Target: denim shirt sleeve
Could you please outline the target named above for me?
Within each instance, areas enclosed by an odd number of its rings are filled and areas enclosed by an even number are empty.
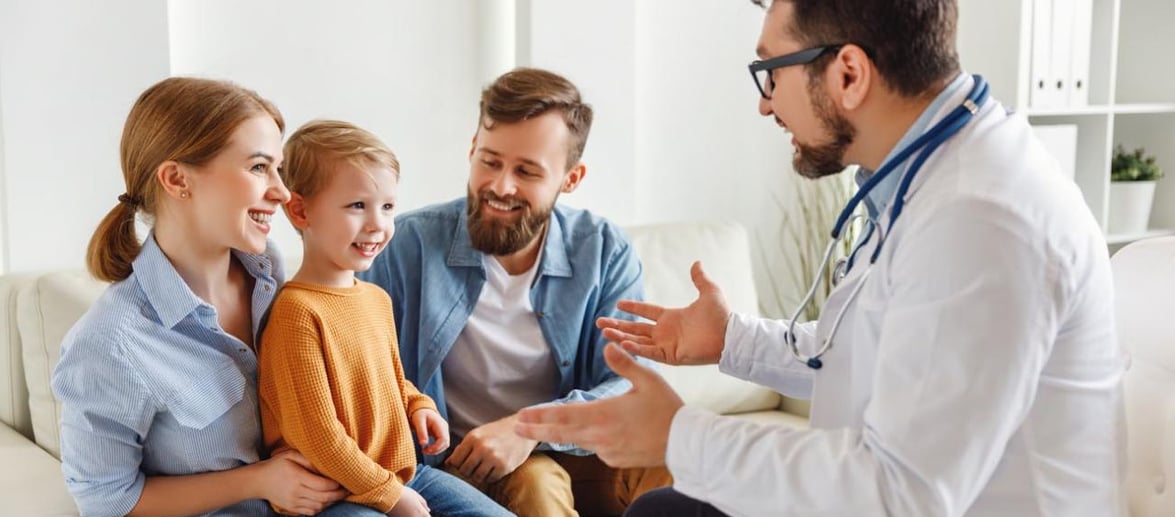
[[[544,405],[585,402],[620,395],[631,389],[631,382],[613,372],[604,361],[603,352],[608,341],[594,322],[599,317],[635,320],[635,316],[617,309],[617,302],[621,300],[643,300],[643,269],[638,257],[627,240],[620,238],[602,273],[602,282],[597,309],[586,332],[590,333],[589,340],[593,344],[590,377],[596,385],[589,389],[574,389],[564,396]],[[583,455],[592,454],[571,444],[541,443],[538,450],[548,450]],[[654,363],[644,358],[637,358],[641,364],[652,367]]]
[[[75,499],[82,515],[123,515],[129,513],[140,498],[147,476],[140,470],[143,454],[142,444],[151,425],[157,405],[139,379],[135,370],[126,360],[123,349],[117,345],[119,333],[110,331],[100,332],[83,324],[75,327],[67,338],[61,360],[54,373],[52,385],[54,393],[61,404],[61,429],[60,438],[62,465],[67,487]]]

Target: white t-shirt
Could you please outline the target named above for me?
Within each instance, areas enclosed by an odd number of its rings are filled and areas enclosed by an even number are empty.
[[[555,399],[558,373],[552,353],[542,333],[530,299],[530,292],[540,260],[520,275],[510,275],[495,258],[486,254],[483,263],[487,278],[476,305],[463,330],[442,363],[445,394],[449,414],[450,432],[458,441],[474,428],[510,415],[522,408]]]

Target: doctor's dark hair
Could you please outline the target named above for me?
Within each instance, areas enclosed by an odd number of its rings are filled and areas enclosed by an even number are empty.
[[[547,70],[520,67],[502,75],[481,92],[479,129],[492,130],[497,123],[511,124],[538,117],[552,110],[559,110],[570,134],[565,171],[569,170],[578,163],[584,150],[593,119],[593,108],[583,101],[577,87],[567,79]]]
[[[135,229],[136,212],[141,211],[148,216],[156,216],[162,189],[155,173],[164,162],[171,161],[197,166],[205,165],[227,147],[233,134],[242,123],[255,116],[266,116],[273,119],[280,131],[284,131],[284,120],[274,105],[253,91],[226,81],[180,77],[172,77],[156,83],[141,94],[132,107],[125,122],[120,147],[120,157],[125,189],[118,202],[101,221],[90,240],[86,254],[87,269],[99,280],[110,282],[120,281],[130,276],[133,262],[142,248]]]
[[[916,97],[923,94],[938,81],[947,78],[959,70],[956,42],[958,9],[956,0],[774,0],[752,0],[755,4],[766,7],[785,2],[794,6],[791,26],[785,28],[787,33],[808,47],[851,42],[865,50],[887,84],[904,97]],[[808,68],[810,77],[819,75],[832,60],[831,53],[813,62]]]

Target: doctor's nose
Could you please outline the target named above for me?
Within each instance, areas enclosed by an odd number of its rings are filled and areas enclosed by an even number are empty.
[[[758,100],[758,110],[760,115],[765,116],[774,116],[774,114],[770,99],[767,99],[760,96]]]

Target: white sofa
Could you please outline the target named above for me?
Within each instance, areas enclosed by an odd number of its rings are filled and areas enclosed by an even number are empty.
[[[77,515],[77,510],[66,492],[58,460],[58,422],[60,410],[50,391],[51,372],[59,358],[61,338],[105,287],[80,270],[0,276],[0,369],[0,516],[40,516]],[[739,225],[718,223],[693,223],[640,226],[626,229],[644,264],[647,299],[669,305],[688,304],[696,295],[689,277],[689,265],[696,259],[702,260],[709,274],[723,286],[734,310],[757,313],[757,297],[751,273],[750,247],[746,233]],[[753,419],[805,426],[806,406],[784,401],[778,394],[718,373],[715,366],[663,368],[663,373],[687,401],[725,414],[739,413]]]

